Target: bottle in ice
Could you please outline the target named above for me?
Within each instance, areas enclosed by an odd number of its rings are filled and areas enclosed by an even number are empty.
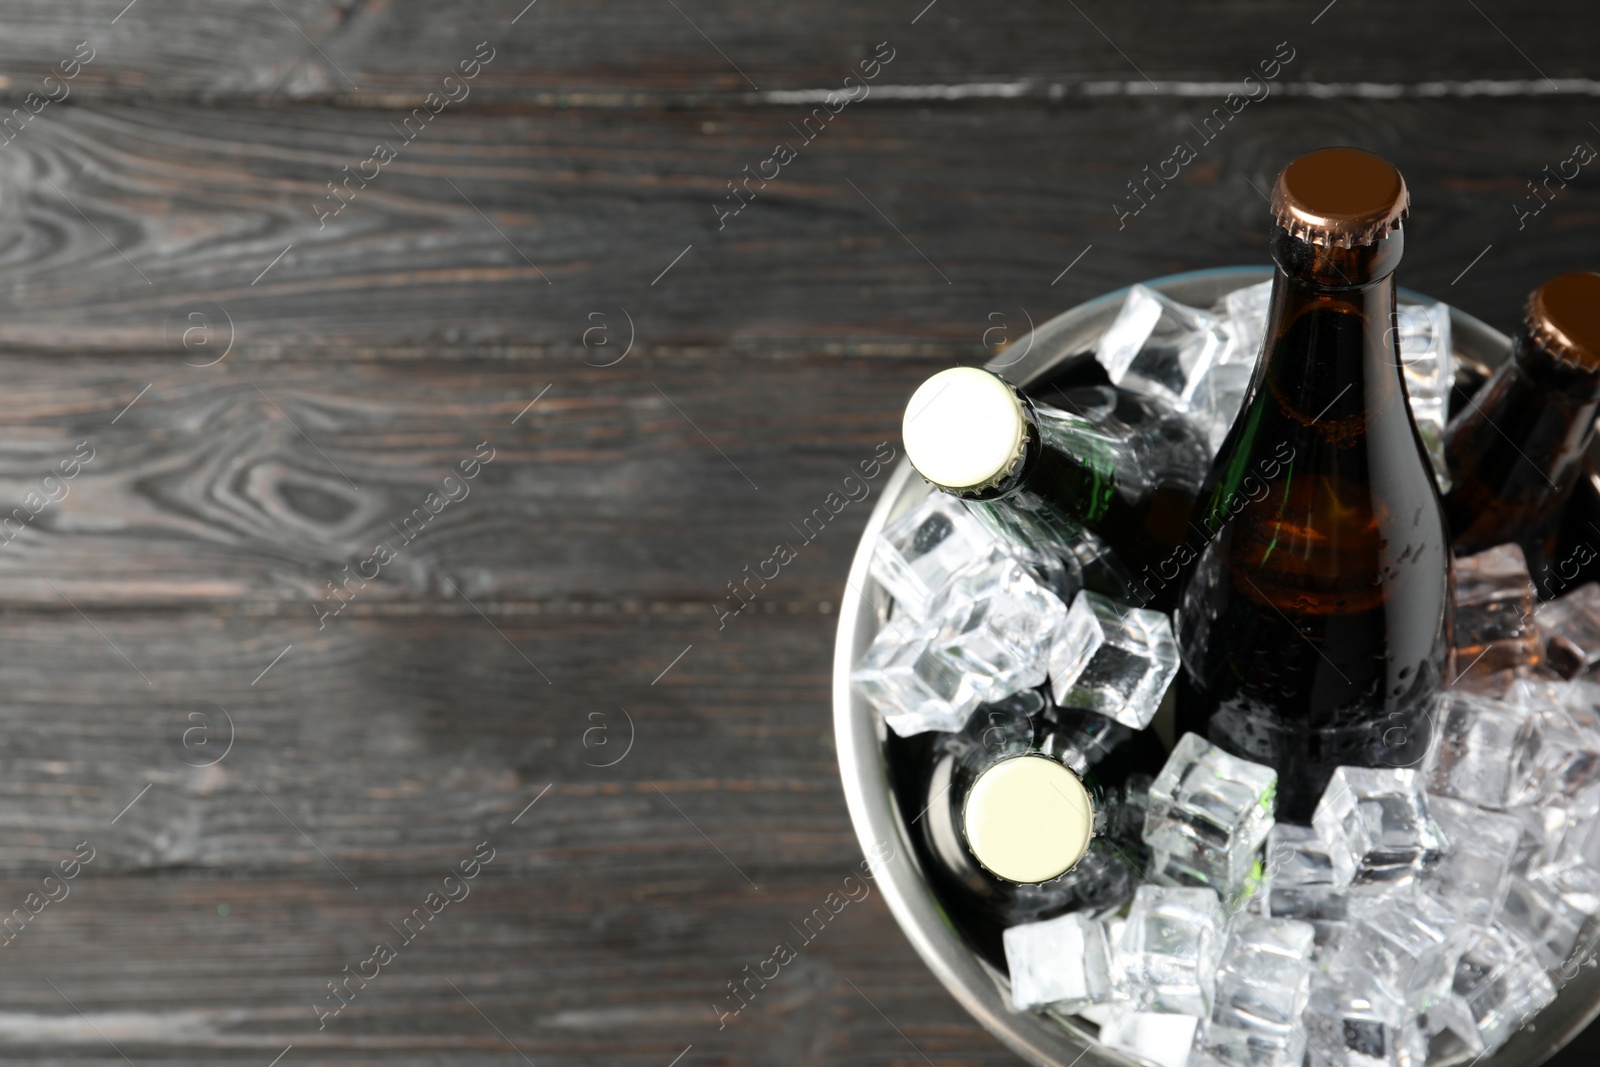
[[[999,702],[980,707],[962,732],[887,738],[887,754],[898,800],[922,867],[952,922],[983,955],[1003,967],[1002,933],[1007,927],[1080,910],[1096,915],[1113,911],[1129,899],[1140,878],[1133,864],[1142,862],[1143,813],[1150,782],[1162,769],[1166,754],[1152,732],[1134,730],[1095,713],[1053,707],[1047,689],[1025,690]]]
[[[1586,448],[1593,437],[1600,400],[1600,273],[1577,271],[1548,280],[1531,294],[1511,354],[1448,426],[1445,447],[1454,485],[1443,501],[1456,553],[1469,555],[1508,541],[1520,543],[1535,574],[1549,558],[1558,529],[1559,513],[1580,474]]]
[[[1411,766],[1426,752],[1448,649],[1450,563],[1439,497],[1407,400],[1395,331],[1395,268],[1401,256],[1408,193],[1399,172],[1382,158],[1353,148],[1330,148],[1302,156],[1283,170],[1274,186],[1271,249],[1276,262],[1265,350],[1243,407],[1207,476],[1193,522],[1210,538],[1187,576],[1179,610],[1180,680],[1178,728],[1201,734],[1228,752],[1277,770],[1281,819],[1304,823],[1336,766]]]
[[[1081,405],[1069,393],[1065,399],[1075,412],[1030,400],[1001,378],[979,368],[955,367],[935,374],[920,386],[908,404],[902,426],[907,455],[919,473],[936,487],[959,498],[997,533],[1027,547],[1055,546],[1057,552],[1081,539],[1085,530],[1109,546],[1120,564],[1121,588],[1096,590],[1124,598],[1149,599],[1146,605],[1167,611],[1175,598],[1173,583],[1158,583],[1140,594],[1131,577],[1169,562],[1183,539],[1207,454],[1198,430],[1181,415],[1134,394],[1104,388],[1085,391]]]

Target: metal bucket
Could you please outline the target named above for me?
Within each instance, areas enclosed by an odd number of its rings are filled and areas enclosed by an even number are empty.
[[[903,458],[887,483],[857,547],[841,602],[833,671],[835,737],[844,791],[859,841],[873,861],[879,887],[908,939],[949,992],[984,1026],[1026,1061],[1041,1067],[1089,1067],[1137,1064],[1134,1060],[1098,1045],[1086,1033],[1031,1012],[1010,1009],[1008,980],[967,946],[948,920],[920,870],[903,818],[893,797],[883,755],[884,725],[868,704],[853,693],[849,673],[884,621],[881,605],[888,599],[867,572],[876,540],[886,523],[916,504],[929,490]],[[1022,387],[1074,361],[1092,359],[1094,344],[1118,314],[1126,289],[1104,295],[1056,316],[1017,341],[992,367]],[[1574,954],[1572,963],[1554,976],[1560,996],[1493,1056],[1479,1060],[1476,1067],[1533,1067],[1553,1055],[1600,1014],[1600,968],[1580,965],[1592,952]],[[1241,267],[1176,274],[1148,282],[1148,286],[1192,307],[1209,308],[1226,292],[1270,278],[1270,267]],[[1490,368],[1504,360],[1511,340],[1470,315],[1451,309],[1453,344],[1457,356]],[[1580,946],[1595,946],[1597,925],[1592,918],[1580,937]]]

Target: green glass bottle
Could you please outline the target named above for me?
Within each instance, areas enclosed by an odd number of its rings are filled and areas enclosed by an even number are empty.
[[[955,367],[929,377],[908,402],[902,429],[907,456],[920,474],[938,489],[962,499],[973,513],[999,535],[1026,548],[1045,549],[1063,555],[1081,552],[1086,534],[1115,554],[1097,561],[1113,572],[1098,582],[1086,572],[1084,585],[1115,598],[1167,611],[1175,601],[1176,584],[1139,589],[1131,575],[1152,570],[1173,557],[1189,533],[1185,524],[1193,506],[1206,451],[1198,430],[1187,418],[1148,398],[1124,390],[1096,389],[1062,396],[1079,410],[1067,411],[1026,398],[1002,378],[978,368]]]
[[[1055,707],[1045,690],[1025,690],[977,710],[962,731],[946,734],[927,732],[903,739],[890,732],[885,751],[899,807],[923,870],[952,924],[996,967],[1006,966],[1001,934],[1007,927],[1079,910],[1101,913],[1128,900],[1148,860],[1141,836],[1148,785],[1163,767],[1167,754],[1153,731],[1138,731],[1092,712]]]

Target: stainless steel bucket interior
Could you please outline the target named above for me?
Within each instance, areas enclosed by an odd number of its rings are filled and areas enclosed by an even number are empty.
[[[833,670],[835,736],[842,781],[852,821],[892,913],[927,965],[964,1008],[1022,1058],[1040,1067],[1087,1067],[1138,1062],[1095,1044],[1086,1034],[1036,1014],[1010,1010],[1006,979],[968,947],[945,916],[922,875],[890,786],[883,755],[884,726],[867,703],[851,692],[849,671],[883,623],[886,596],[868,574],[871,553],[882,527],[921,499],[928,489],[902,458],[875,507],[855,554],[841,602]],[[1593,965],[1594,950],[1575,956],[1575,964],[1554,975],[1560,990],[1558,998],[1493,1056],[1478,1060],[1478,1067],[1533,1067],[1551,1056],[1600,1014],[1600,969]],[[1093,345],[1117,314],[1127,290],[1118,290],[1077,306],[1046,322],[1005,350],[994,366],[1023,388],[1070,361],[1092,359]],[[1173,275],[1144,283],[1187,305],[1208,308],[1227,291],[1267,279],[1271,268],[1241,266]],[[1458,356],[1491,367],[1504,359],[1510,339],[1473,317],[1451,309],[1453,345]],[[1596,945],[1597,925],[1592,919],[1580,939],[1580,945]]]

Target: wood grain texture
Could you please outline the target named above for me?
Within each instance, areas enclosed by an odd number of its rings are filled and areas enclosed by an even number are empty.
[[[554,872],[501,866],[498,856],[459,902],[447,905],[408,945],[393,930],[441,880],[426,873],[366,881],[359,892],[320,880],[194,877],[77,880],[69,897],[45,910],[8,948],[0,1031],[8,1062],[120,1062],[111,1042],[137,1064],[212,1062],[265,1064],[292,1043],[284,1064],[541,1064],[664,1067],[692,1045],[680,1064],[777,1066],[935,1063],[955,1067],[1000,1067],[1018,1062],[929,984],[923,966],[904,943],[890,944],[878,932],[892,923],[877,891],[847,906],[807,942],[792,929],[841,885],[849,870],[818,868],[768,882],[760,893],[727,885],[716,871],[684,861],[669,882],[620,884],[579,871]],[[379,940],[396,947],[396,958],[319,1030],[312,1004],[333,1001],[326,984],[369,957]],[[753,979],[747,1007],[720,1027],[713,1003],[737,1006],[726,985],[753,973],[779,942],[792,943],[798,954],[764,989]],[[29,892],[29,882],[0,883],[5,899]]]
[[[320,633],[303,621],[218,615],[67,614],[5,623],[5,773],[0,776],[0,864],[9,871],[47,864],[85,838],[97,847],[96,873],[179,868],[303,872],[339,882],[446,866],[463,841],[502,830],[549,787],[503,852],[508,866],[586,869],[596,878],[645,883],[666,877],[689,857],[742,885],[794,870],[854,864],[858,848],[840,803],[825,674],[831,615],[783,613],[742,618],[719,633],[708,617],[613,619],[529,617],[485,607],[408,619],[337,619]],[[191,721],[209,732],[182,741]]]
[[[508,1042],[540,1063],[663,1065],[692,1043],[695,1064],[913,1063],[1006,1064],[1009,1055],[950,1005],[895,930],[877,894],[844,882],[862,860],[838,793],[821,663],[832,645],[828,615],[745,618],[721,634],[691,620],[533,620],[511,616],[342,621],[319,639],[279,620],[122,615],[4,623],[4,758],[0,762],[0,914],[20,906],[80,841],[96,850],[63,899],[47,906],[7,942],[0,1056],[45,1063],[103,1054],[108,1041],[142,1065],[200,1055],[261,1064],[292,1043],[296,1062],[350,1062],[341,1056],[381,1056],[385,1062],[519,1063]],[[407,945],[392,931],[481,840],[495,853],[467,898],[449,906]],[[219,704],[232,715],[233,747],[211,767],[190,766],[210,753],[178,742],[173,713]],[[399,958],[323,1028],[310,1005],[334,1006],[325,984],[370,955],[376,941],[391,943]],[[737,1007],[727,990],[783,941],[800,955],[723,1028],[712,1004]],[[807,938],[795,928],[840,890],[859,898]],[[654,685],[655,672],[691,640],[694,648]],[[254,685],[253,676],[288,641],[295,647]],[[622,701],[638,733],[625,756]],[[545,687],[523,654],[553,678]]]
[[[1472,7],[1441,0],[1395,6],[1375,0],[1340,0],[1336,6],[1292,0],[1237,0],[1205,5],[1163,5],[1158,13],[1136,5],[1023,3],[997,6],[962,0],[865,6],[837,2],[797,8],[766,2],[620,0],[560,4],[505,0],[460,4],[407,0],[244,0],[224,5],[175,0],[26,0],[9,4],[0,64],[18,101],[86,39],[97,53],[70,85],[77,98],[303,99],[362,105],[422,98],[485,40],[498,50],[469,100],[572,106],[662,102],[759,103],[763,91],[836,88],[878,41],[890,40],[898,53],[883,82],[914,85],[1040,81],[1070,90],[1085,82],[1239,80],[1286,38],[1305,51],[1286,77],[1295,81],[1420,83],[1440,79],[1554,79],[1594,77],[1586,35],[1569,31],[1589,14],[1578,0],[1529,7],[1493,0]]]
[[[713,601],[739,608],[729,589],[784,541],[800,553],[775,579],[740,592],[757,598],[752,612],[837,601],[858,532],[890,474],[859,481],[862,463],[878,472],[875,456],[898,455],[899,407],[936,360],[864,361],[840,357],[755,361],[722,372],[702,361],[633,356],[613,368],[517,361],[312,363],[231,361],[200,369],[171,358],[0,359],[0,426],[0,602],[56,611],[205,604],[312,624],[326,611],[344,618],[475,601],[520,603],[518,611],[612,613],[634,621],[666,612],[714,621]],[[64,483],[57,468],[86,444],[94,456]],[[840,492],[866,497],[842,504]]]
[[[913,954],[876,893],[847,909],[723,1030],[712,1005],[838,888],[861,856],[839,792],[827,701],[835,603],[871,498],[848,506],[725,628],[711,607],[894,432],[905,395],[933,368],[986,359],[997,322],[1008,336],[1086,298],[1160,273],[1265,259],[1263,190],[1285,159],[1328,142],[1360,142],[1399,162],[1415,197],[1402,280],[1506,327],[1528,288],[1553,272],[1593,265],[1600,201],[1587,171],[1519,229],[1528,183],[1595,138],[1586,6],[1237,0],[1207,6],[1074,4],[738,5],[712,0],[439,4],[408,0],[17,0],[0,17],[0,95],[20,132],[0,136],[0,912],[20,906],[80,840],[97,850],[67,898],[41,911],[0,956],[0,1064],[170,1064],[293,1064],[994,1065],[1017,1062],[955,1005]],[[311,1006],[482,839],[498,850],[486,873],[323,1030]],[[1234,83],[1285,39],[1297,50],[1268,100],[1249,106],[1123,229],[1113,206],[1223,99]],[[333,618],[326,584],[360,563],[483,441],[496,458]],[[885,39],[896,49],[874,92],[802,146],[798,126],[828,91]],[[496,49],[469,96],[404,143],[396,129],[482,40]],[[722,230],[713,207],[784,140],[799,156]],[[61,101],[22,124],[15,111],[82,39],[97,50]],[[400,149],[334,218],[328,190],[382,141]],[[79,441],[95,450],[57,503],[29,505]],[[1554,1062],[1592,1062],[1597,1034]]]
[[[359,163],[402,113],[299,108],[271,111],[114,106],[71,109],[0,150],[0,345],[21,352],[162,351],[204,362],[180,346],[187,315],[204,306],[233,337],[233,358],[534,358],[606,361],[584,348],[585,333],[602,313],[619,339],[627,316],[637,352],[746,359],[819,352],[971,358],[996,314],[1039,321],[1086,297],[1169,271],[1264,259],[1265,189],[1286,158],[1331,141],[1358,141],[1398,160],[1415,200],[1403,282],[1505,323],[1526,291],[1549,273],[1589,265],[1597,210],[1595,178],[1585,171],[1518,229],[1527,184],[1595,133],[1586,101],[1270,100],[1246,110],[1208,144],[1190,126],[1206,107],[1127,99],[1087,105],[846,110],[720,231],[717,211],[731,181],[770,156],[778,139],[799,143],[788,112],[443,114],[324,226],[314,211],[344,167]],[[1170,156],[1177,140],[1197,143],[1200,156],[1141,210],[1127,186]]]

